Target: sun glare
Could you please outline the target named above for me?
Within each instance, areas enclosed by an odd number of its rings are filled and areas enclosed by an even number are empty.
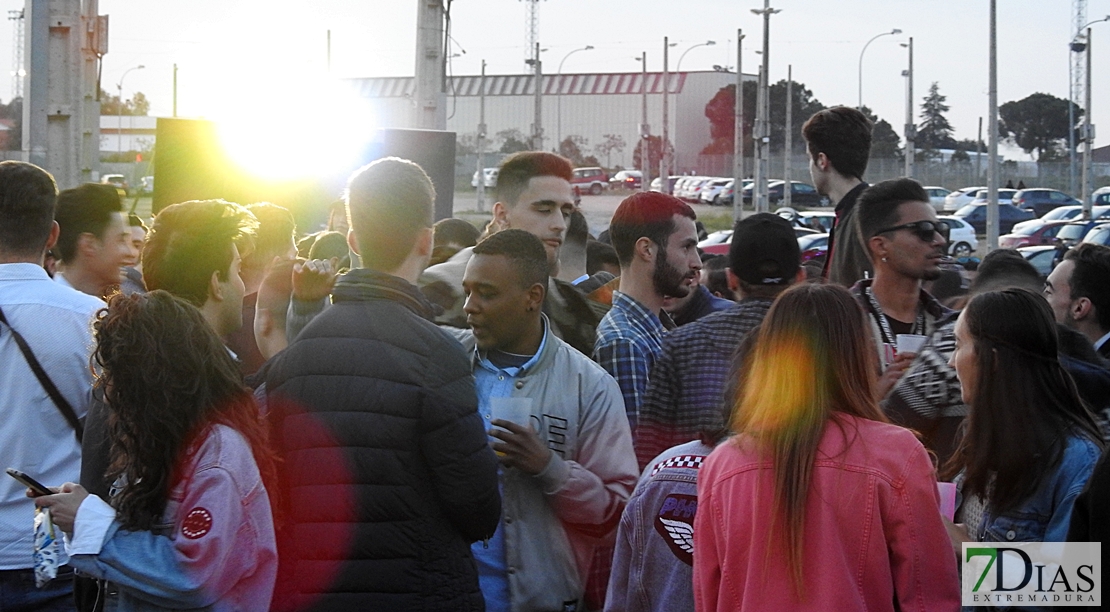
[[[326,176],[352,168],[360,161],[358,157],[372,137],[377,126],[372,108],[352,90],[332,79],[322,78],[303,84],[306,95],[291,95],[287,87],[275,88],[273,83],[288,84],[280,80],[272,80],[267,84],[256,82],[257,87],[248,87],[215,118],[220,139],[229,158],[249,173],[263,180],[293,180]]]

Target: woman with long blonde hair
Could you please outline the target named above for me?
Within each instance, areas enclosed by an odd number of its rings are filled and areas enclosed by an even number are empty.
[[[792,288],[779,297],[759,329],[753,352],[745,361],[732,418],[733,439],[717,447],[702,468],[698,483],[699,505],[695,523],[694,584],[697,610],[958,610],[960,598],[956,566],[941,518],[934,470],[926,451],[910,431],[887,423],[872,394],[875,379],[874,352],[859,305],[847,290],[835,285],[806,285]]]

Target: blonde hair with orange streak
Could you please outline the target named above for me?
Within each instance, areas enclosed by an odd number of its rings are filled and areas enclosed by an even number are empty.
[[[767,553],[777,533],[787,552],[796,595],[802,597],[802,585],[805,512],[817,449],[832,413],[839,412],[875,421],[887,421],[873,396],[875,381],[874,349],[861,307],[847,290],[837,285],[802,284],[789,289],[778,298],[759,329],[753,351],[745,361],[730,424],[738,435],[733,443],[744,445],[750,443],[772,462],[775,502],[772,510],[774,529]]]

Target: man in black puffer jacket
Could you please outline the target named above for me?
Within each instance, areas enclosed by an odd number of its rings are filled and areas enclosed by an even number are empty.
[[[478,412],[470,363],[459,343],[433,324],[433,307],[413,285],[431,253],[433,186],[419,165],[386,157],[354,173],[349,184],[350,243],[364,264],[340,278],[333,291],[333,305],[313,320],[288,348],[267,365],[265,381],[273,444],[280,455],[281,502],[277,514],[280,563],[274,610],[485,610],[469,543],[491,537],[501,517],[496,462]]]

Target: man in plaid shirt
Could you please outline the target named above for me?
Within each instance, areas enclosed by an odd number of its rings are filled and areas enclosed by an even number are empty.
[[[618,290],[613,293],[612,308],[599,323],[593,358],[618,381],[630,425],[635,430],[642,400],[648,384],[648,375],[660,350],[664,327],[659,318],[665,296],[684,297],[695,288],[701,265],[697,249],[696,215],[688,205],[669,195],[656,192],[641,192],[626,198],[615,211],[609,229],[611,242],[616,250],[621,270]],[[586,602],[591,609],[603,608],[613,554],[613,545],[597,549],[587,585]]]
[[[804,279],[797,240],[793,229],[785,219],[769,213],[760,213],[739,221],[735,226],[730,248],[729,284],[740,296],[740,301],[729,309],[711,314],[671,332],[663,339],[663,347],[650,374],[645,398],[640,410],[639,419],[633,430],[637,459],[641,469],[663,451],[696,438],[699,432],[721,426],[723,396],[729,374],[734,370],[733,355],[746,333],[759,326],[775,298],[789,286]]]

